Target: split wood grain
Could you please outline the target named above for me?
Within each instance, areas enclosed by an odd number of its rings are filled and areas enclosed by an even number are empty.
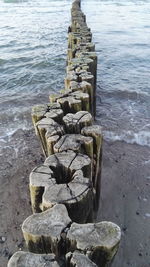
[[[60,266],[56,260],[56,258],[54,254],[35,254],[35,253],[19,251],[14,254],[9,261],[7,267],[34,267],[32,266],[39,267],[58,267]]]
[[[115,224],[110,222],[104,222],[106,221],[103,222],[87,224],[79,224],[73,223],[68,231],[67,235],[68,245],[68,249],[69,251],[73,251],[77,249],[81,252],[88,256],[93,262],[97,264],[98,267],[103,267],[107,266],[108,263],[111,262],[117,252],[121,236],[121,231],[119,227]]]
[[[57,257],[64,253],[64,243],[61,236],[68,226],[70,225],[71,221],[68,215],[67,208],[63,205],[59,204],[41,213],[37,213],[30,216],[23,222],[22,229],[26,244],[29,251],[35,253],[42,253],[40,254],[46,253],[46,254],[50,253],[54,253]]]

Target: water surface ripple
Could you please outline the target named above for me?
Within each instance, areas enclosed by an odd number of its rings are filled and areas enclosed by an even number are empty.
[[[97,120],[103,127],[105,138],[111,140],[123,140],[129,143],[136,143],[150,146],[150,89],[149,85],[150,79],[149,71],[150,59],[150,28],[149,23],[150,5],[150,1],[142,0],[131,1],[119,0],[82,0],[82,7],[87,16],[87,21],[93,32],[93,40],[96,44],[96,48],[98,55],[98,77],[97,100]],[[31,128],[30,110],[31,106],[38,103],[44,103],[48,101],[48,95],[59,90],[63,87],[63,83],[65,72],[67,41],[67,29],[70,19],[70,9],[72,0],[53,1],[47,0],[42,1],[36,0],[30,0],[26,1],[20,0],[0,0],[0,86],[1,90],[0,101],[0,121],[1,141],[6,135],[10,135],[19,128]]]
[[[49,94],[59,90],[63,87],[63,83],[65,72],[67,41],[67,29],[70,18],[70,11],[71,1],[53,1],[47,0],[41,1],[37,0],[19,1],[7,0],[4,1],[0,0],[0,89],[1,93],[0,98],[0,126],[1,138],[11,134],[18,129],[21,128],[31,127],[30,110],[31,106],[38,103],[44,103],[48,101],[48,96]]]
[[[92,30],[99,61],[98,66],[98,79],[97,102],[97,120],[103,126],[105,138],[112,140],[123,140],[129,143],[137,143],[141,145],[146,145],[150,146],[150,79],[149,71],[150,61],[150,21],[149,17],[150,11],[150,1],[142,0],[131,0],[127,1],[123,0],[103,0],[99,1],[89,0],[83,0],[83,9],[87,15],[87,21]]]

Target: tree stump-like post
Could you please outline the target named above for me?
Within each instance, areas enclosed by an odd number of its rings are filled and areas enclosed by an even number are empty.
[[[97,264],[98,267],[103,267],[107,266],[108,263],[111,262],[116,253],[117,252],[121,236],[121,231],[119,227],[115,224],[110,222],[99,222],[101,223],[79,224],[73,223],[68,231],[67,236],[68,247],[68,251],[73,251],[77,249],[78,250],[89,257],[93,262]]]
[[[48,131],[45,136],[46,140],[47,148],[47,156],[49,156],[55,153],[54,150],[54,145],[59,141],[60,137],[59,135],[52,135],[51,137],[51,135]]]
[[[66,256],[66,267],[97,267],[97,265],[93,262],[86,256],[78,251],[76,251],[72,253],[72,252],[67,253]]]
[[[82,171],[76,171],[73,175],[70,182],[66,184],[56,184],[52,186],[46,187],[43,195],[42,202],[42,209],[45,210],[52,207],[57,203],[59,204],[63,204],[66,206],[69,216],[70,217],[72,221],[80,223],[86,223],[89,217],[93,217],[93,196],[92,185],[89,179],[84,177]]]
[[[50,118],[59,123],[61,122],[64,114],[59,103],[50,103],[46,104],[43,104],[37,105],[32,108],[31,117],[32,115],[32,120],[35,130],[35,131],[37,135],[37,130],[36,123],[40,120],[46,117],[49,118]]]
[[[81,92],[85,93],[89,95],[90,111],[89,111],[92,115],[93,113],[93,108],[94,110],[93,101],[93,89],[91,83],[88,82],[84,80],[85,81],[79,82],[71,81],[70,83],[69,90],[73,91],[71,92],[78,91],[83,91]]]
[[[95,50],[95,44],[90,42],[85,42],[87,43],[82,42],[82,43],[78,45],[77,44],[75,48],[77,52],[78,50],[81,51],[94,52]]]
[[[91,126],[83,128],[81,131],[81,133],[85,136],[89,136],[93,138],[93,149],[94,153],[93,158],[93,186],[95,189],[96,195],[94,201],[94,210],[97,211],[99,206],[100,193],[101,189],[101,174],[102,156],[102,143],[103,139],[102,132],[102,128],[98,125],[93,125],[91,128]]]
[[[95,88],[96,86],[97,69],[97,56],[96,52],[88,52],[84,50],[85,51],[80,51],[76,53],[76,57],[79,58],[89,58],[93,60],[92,72],[91,72],[95,78]]]
[[[44,163],[44,165],[49,167],[50,168],[54,171],[53,177],[55,177],[58,184],[59,183],[66,183],[70,182],[70,178],[73,173],[78,170],[81,170],[83,173],[84,177],[86,177],[90,179],[91,182],[92,180],[92,170],[91,159],[86,155],[78,153],[76,153],[71,150],[67,151],[64,151],[59,153],[55,153],[55,154],[48,157],[46,159]]]
[[[40,254],[46,253],[46,254],[50,253],[54,253],[57,257],[64,253],[65,253],[64,248],[64,242],[62,238],[63,232],[64,234],[67,228],[71,223],[67,210],[65,206],[60,204],[61,205],[56,205],[50,209],[47,210],[41,213],[36,213],[30,216],[23,222],[22,229],[25,240],[29,251],[35,253],[42,253]]]
[[[60,266],[56,260],[56,258],[54,254],[37,254],[29,252],[18,251],[12,256],[8,263],[7,267],[34,267],[32,266],[39,267],[58,267]]]
[[[90,90],[90,97],[92,94],[92,101],[93,99],[93,94],[94,94],[93,90],[94,86],[94,77],[91,73],[86,70],[85,71],[85,67],[87,70],[88,66],[89,65],[83,64],[77,67],[76,66],[74,71],[73,68],[75,67],[71,66],[72,67],[67,69],[72,69],[67,72],[67,75],[65,79],[65,87],[66,89],[70,89],[71,87],[71,83],[74,82],[78,82],[78,83],[82,82],[86,82],[90,83],[92,88]]]
[[[95,50],[95,45],[93,43],[87,42],[83,43],[83,42],[79,44],[74,46],[74,48],[68,48],[67,53],[67,62],[68,62],[77,56],[77,53],[94,52]]]
[[[81,133],[81,130],[83,127],[92,125],[92,117],[90,113],[86,111],[81,111],[74,114],[70,113],[63,117],[64,126],[66,134],[67,133],[73,134],[77,134]]]
[[[85,184],[84,179],[81,184],[78,190],[78,183],[73,183],[76,187],[76,195],[80,200],[80,193],[83,198],[87,197],[87,195],[84,195],[85,185],[87,188],[87,192],[90,196],[90,190],[92,183],[92,173],[91,160],[88,156],[78,153],[78,154],[72,151],[68,151],[66,152],[57,153],[50,156],[45,160],[44,165],[35,168],[30,174],[29,180],[30,182],[29,189],[30,187],[30,192],[32,208],[33,212],[42,212],[43,208],[42,198],[46,188],[49,187],[51,188],[55,185],[63,185],[62,188],[69,188],[68,184],[75,178],[77,179],[75,175],[76,171],[80,170],[79,177],[87,177],[90,181]],[[61,203],[66,199],[64,193],[64,199],[62,199]],[[93,196],[92,195],[91,202],[92,204]],[[60,187],[61,186],[56,186],[56,189]],[[70,186],[72,188],[72,182]],[[91,211],[91,206],[89,205],[90,209]],[[59,199],[58,203],[61,200]]]
[[[51,136],[62,136],[64,134],[64,130],[62,125],[60,125],[52,119],[50,118],[44,118],[42,119],[36,123],[37,130],[39,138],[40,138],[44,154],[46,155],[44,156],[48,156],[48,154],[47,139]]]
[[[90,111],[90,102],[89,95],[86,93],[79,91],[77,92],[79,93],[73,92],[70,90],[61,90],[62,93],[54,96],[55,95],[49,97],[51,102],[53,101],[54,104],[54,102],[59,103],[62,109],[64,114],[66,115],[68,113],[75,113],[82,110],[89,111]]]
[[[60,94],[51,96],[51,94],[49,98],[51,103],[53,100],[53,104],[55,102],[60,104],[62,109],[63,110],[65,115],[69,112],[74,113],[78,112],[78,111],[82,110],[82,103],[81,99],[78,98],[78,99],[70,95],[71,91],[67,90],[64,94]]]
[[[42,201],[42,196],[44,192],[46,186],[51,186],[56,183],[56,182],[52,175],[53,173],[53,172],[48,166],[42,165],[33,169],[29,177],[29,184],[31,201],[32,209],[34,213],[37,213],[42,211],[41,207]]]
[[[101,173],[101,169],[102,151],[102,143],[103,139],[102,134],[102,127],[98,125],[93,125],[91,126],[90,126],[82,128],[81,133],[82,134],[85,136],[89,136],[93,138],[93,144],[94,158],[95,162],[94,165],[93,180],[94,178],[93,182],[95,189],[97,186],[97,185],[100,173]]]
[[[94,90],[93,94],[94,98],[93,96],[94,101],[94,105],[96,108],[96,89],[97,73],[97,54],[94,52],[89,52],[83,51],[81,52],[77,52],[76,55],[77,57],[82,58],[91,58],[93,61],[92,71],[91,73],[93,74],[94,78]],[[96,116],[96,110],[95,108],[95,112],[94,116]]]
[[[78,76],[76,74],[74,70],[69,71],[67,73],[67,77],[66,75],[64,82],[65,80],[65,88],[68,89],[69,89],[70,85],[71,80],[72,81],[74,81],[78,82]]]
[[[75,97],[73,98],[81,100],[82,106],[80,110],[85,111],[91,112],[90,105],[90,103],[89,94],[79,91],[75,92],[70,93],[70,96]]]
[[[69,150],[75,151],[74,152],[88,155],[91,159],[93,162],[93,138],[89,136],[85,136],[80,134],[67,134],[63,136],[62,136],[58,142],[54,145],[54,149],[53,147],[55,153],[61,152]]]

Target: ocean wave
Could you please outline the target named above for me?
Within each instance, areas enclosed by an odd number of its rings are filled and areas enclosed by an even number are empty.
[[[1,135],[0,138],[0,148],[1,146],[1,142],[6,143],[7,145],[8,140],[10,140],[13,135],[17,132],[19,131],[17,130],[24,131],[29,131],[33,129],[33,126],[31,125],[27,127],[27,125],[26,127],[23,123],[19,125],[14,128],[12,128],[6,129],[5,134]]]
[[[118,133],[111,131],[105,131],[104,129],[103,133],[104,135],[104,139],[110,141],[125,141],[126,143],[133,144],[137,144],[142,146],[146,146],[150,147],[150,131],[144,131],[134,132],[130,130],[128,131],[123,131],[119,133]]]
[[[98,85],[98,87],[100,90],[101,91],[97,92],[99,94],[104,93],[102,94],[110,97],[114,97],[116,99],[135,100],[139,100],[139,101],[144,99],[147,100],[147,98],[150,98],[150,96],[149,92],[143,91],[139,89],[137,90],[120,89],[114,90],[108,90],[110,89],[106,90],[104,87],[104,89]]]

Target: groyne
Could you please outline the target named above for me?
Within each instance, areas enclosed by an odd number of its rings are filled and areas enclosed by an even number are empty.
[[[93,124],[96,113],[96,86],[97,64],[97,56],[95,52],[95,46],[92,42],[92,34],[86,23],[86,17],[81,9],[81,0],[76,0],[72,3],[71,14],[71,25],[68,30],[68,43],[67,64],[65,82],[65,88],[56,95],[50,95],[50,101],[48,104],[35,106],[32,110],[32,120],[35,128],[35,132],[40,141],[42,149],[46,159],[42,165],[36,167],[31,173],[29,179],[29,185],[33,214],[26,219],[22,225],[22,231],[29,252],[18,251],[11,258],[8,263],[8,267],[17,266],[27,267],[34,266],[65,266],[69,267],[74,266],[97,266],[101,267],[110,265],[117,251],[121,236],[121,232],[119,226],[111,222],[106,221],[95,223],[95,218],[98,207],[100,192],[101,164],[102,158],[102,134],[100,125]]]

